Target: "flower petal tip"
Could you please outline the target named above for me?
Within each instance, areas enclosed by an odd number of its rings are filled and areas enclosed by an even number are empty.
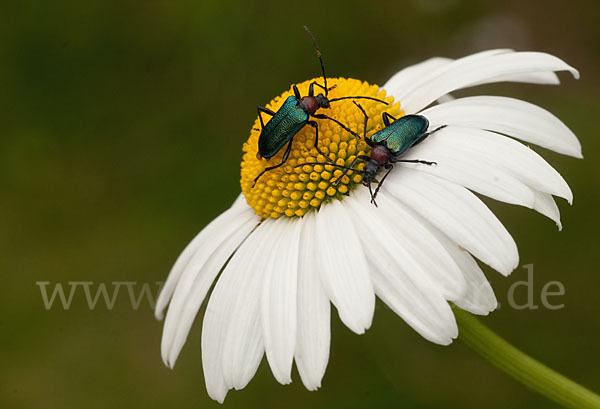
[[[515,263],[514,261],[510,266],[509,266],[501,268],[497,270],[501,275],[505,276],[509,276],[518,266],[519,261],[517,256]]]
[[[448,346],[452,344],[454,340],[458,338],[458,330],[456,334],[448,338],[445,338],[435,343],[439,343],[437,344],[444,346]]]
[[[353,332],[358,335],[362,335],[370,328],[372,321],[372,317],[371,315],[371,320],[368,322],[359,323],[353,322],[347,322],[343,320],[342,320],[347,327]]]
[[[291,374],[291,367],[289,371],[273,370],[272,369],[273,375],[278,382],[283,385],[287,385],[292,383]]]
[[[573,76],[576,80],[580,79],[580,74],[578,70],[573,67],[570,67],[570,70],[569,70]]]
[[[178,353],[174,354],[169,345],[165,344],[161,344],[161,357],[164,364],[166,366],[170,369],[173,369],[176,361],[178,357]]]
[[[172,370],[174,366],[174,363],[170,362],[168,358],[164,356],[163,355],[162,360],[163,362],[166,367]]]
[[[210,390],[208,393],[211,398],[216,401],[220,404],[223,404],[228,391],[229,390],[225,390],[225,391],[212,392],[211,394]]]
[[[321,384],[320,382],[315,384],[310,384],[304,383],[305,388],[310,391],[316,391],[321,388]]]

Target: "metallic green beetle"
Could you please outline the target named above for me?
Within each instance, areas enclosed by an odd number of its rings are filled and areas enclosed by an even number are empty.
[[[429,122],[427,118],[421,115],[406,115],[397,120],[385,111],[382,116],[385,127],[372,135],[370,139],[366,137],[368,117],[365,111],[359,103],[353,102],[361,110],[365,118],[364,123],[364,139],[371,148],[370,155],[357,155],[348,167],[335,164],[329,164],[346,170],[336,179],[335,184],[339,183],[342,177],[351,170],[363,175],[362,184],[369,187],[372,203],[377,206],[375,199],[384,181],[391,171],[394,163],[402,162],[409,163],[419,163],[429,165],[436,165],[437,163],[417,159],[413,160],[401,159],[402,155],[434,133],[446,127],[446,124],[428,132]],[[387,171],[373,193],[371,183],[376,180],[376,176],[383,166]],[[352,169],[357,160],[362,160],[367,162],[363,170]],[[318,163],[307,163],[298,166],[311,165]],[[394,121],[390,124],[390,118]]]
[[[302,97],[297,87],[293,85],[294,95],[288,97],[277,113],[264,107],[258,107],[258,114],[261,125],[261,132],[258,143],[258,154],[263,158],[268,159],[274,156],[287,144],[281,163],[264,169],[254,180],[253,187],[261,176],[266,172],[280,167],[288,160],[294,136],[305,126],[309,125],[315,127],[315,138],[314,145],[318,152],[325,156],[318,146],[318,123],[309,118],[327,119],[334,122],[350,133],[359,138],[361,137],[337,120],[324,114],[315,114],[319,108],[330,108],[330,102],[348,99],[367,99],[389,104],[386,102],[373,97],[361,96],[350,96],[328,99],[328,93],[331,88],[327,88],[327,79],[320,50],[314,38],[308,28],[304,27],[311,39],[320,62],[323,76],[324,85],[314,82],[309,85],[308,96]],[[314,85],[323,89],[325,94],[314,95]],[[263,123],[262,113],[273,116],[267,124]]]

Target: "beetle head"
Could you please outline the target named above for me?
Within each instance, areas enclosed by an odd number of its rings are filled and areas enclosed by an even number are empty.
[[[330,106],[330,104],[328,98],[321,93],[315,97],[315,98],[318,103],[320,108],[329,108]]]
[[[362,184],[365,186],[369,186],[376,178],[378,172],[381,166],[375,161],[371,160],[364,166],[363,171],[363,175]]]

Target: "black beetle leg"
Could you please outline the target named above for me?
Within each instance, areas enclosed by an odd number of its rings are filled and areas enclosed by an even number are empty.
[[[393,165],[389,164],[384,165],[384,167],[388,170],[382,179],[378,183],[378,185],[373,195],[372,194],[372,198],[371,202],[377,207],[377,205],[375,201],[375,199],[383,183],[393,168]]]
[[[318,136],[319,138],[318,131],[318,123],[315,121],[308,121],[307,124],[313,126],[315,129],[315,135],[314,146],[318,153],[322,155],[326,158],[327,161],[329,161],[329,159],[320,149],[318,145]]]
[[[412,145],[410,146],[412,147],[417,145],[427,138],[427,137],[440,130],[446,127],[447,127],[447,125],[443,125],[439,127],[430,132],[425,133],[417,139],[417,141]]]
[[[385,111],[382,115],[382,117],[384,124],[386,127],[390,125],[390,121],[388,120],[392,119],[395,123],[396,120],[397,119]]]
[[[372,189],[371,184],[370,182],[368,186],[371,197],[371,203],[377,207],[378,207],[377,203],[376,203],[374,195]]]
[[[294,94],[297,99],[300,100],[301,98],[301,94],[300,94],[298,89],[296,85],[294,83],[293,88]]]
[[[335,182],[333,182],[333,185],[336,186],[340,183],[341,179],[351,170],[358,172],[361,172],[358,170],[352,169],[353,166],[355,162],[359,159],[368,161],[370,159],[368,156],[364,155],[357,155],[353,160],[347,168],[346,166],[344,171],[340,176],[336,178]]]
[[[320,119],[327,119],[332,121],[336,123],[345,130],[360,139],[362,137],[356,133],[343,124],[337,120],[333,118],[323,114],[312,114],[313,117]]]
[[[313,84],[319,87],[325,91],[327,92],[333,90],[331,89],[335,89],[337,86],[337,84],[335,84],[330,87],[326,89],[325,86],[322,85],[316,82],[314,82],[310,85],[314,85]]]
[[[290,154],[293,140],[293,137],[289,142],[286,148],[286,150],[283,156],[282,161],[282,162],[274,166],[268,167],[263,170],[254,180],[252,187],[253,188],[261,176],[268,171],[275,169],[280,167],[286,163]]]
[[[392,163],[397,163],[401,162],[408,163],[418,163],[427,165],[431,166],[432,165],[437,165],[437,162],[433,162],[421,160],[413,160],[397,159],[391,158],[390,161]]]
[[[264,127],[263,119],[262,118],[261,113],[264,113],[269,115],[274,116],[276,113],[269,109],[264,107],[258,106],[260,107],[257,107],[258,114],[261,125],[261,132]]]
[[[368,116],[363,108],[360,104],[355,101],[353,101],[353,102],[362,112],[364,116],[364,138],[366,142],[367,140],[366,136],[367,130]],[[371,144],[370,146],[372,146]]]

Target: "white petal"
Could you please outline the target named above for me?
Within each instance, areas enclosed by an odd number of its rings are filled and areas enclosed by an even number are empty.
[[[265,267],[265,275],[262,290],[261,315],[264,341],[267,358],[275,378],[282,384],[291,383],[291,372],[296,340],[297,304],[297,291],[298,253],[303,220],[300,218],[295,220],[278,220],[279,239],[269,251]]]
[[[422,62],[405,68],[393,75],[382,87],[391,95],[401,95],[402,91],[410,86],[415,81],[444,66],[445,66],[453,61],[452,59],[439,57],[435,57]]]
[[[419,165],[419,169],[431,173],[443,175],[444,166],[439,166],[444,161],[450,165],[475,161],[490,162],[489,169],[493,166],[510,174],[531,188],[565,198],[568,202],[572,202],[572,193],[568,185],[557,171],[548,164],[543,158],[530,148],[508,137],[484,130],[454,126],[448,126],[409,151],[406,155],[406,159],[419,159],[436,161],[438,166]],[[524,202],[526,197],[522,196],[523,203],[515,202],[532,208],[533,202]],[[490,189],[500,187],[506,182],[505,178],[500,178],[498,186],[491,186]],[[459,153],[454,161],[447,156],[455,151]],[[446,155],[446,157],[437,162],[433,156]],[[468,151],[472,156],[468,158]],[[435,151],[433,155],[429,151]]]
[[[462,297],[451,300],[458,306],[470,312],[481,315],[485,315],[497,308],[497,301],[491,286],[480,267],[470,254],[464,249],[454,242],[427,220],[420,218],[423,224],[437,239],[445,248],[452,257],[464,276],[467,286],[467,288]]]
[[[458,333],[457,326],[450,308],[442,293],[442,285],[432,280],[423,267],[415,258],[405,240],[397,235],[395,228],[390,225],[390,218],[371,205],[369,195],[362,189],[354,192],[352,197],[344,201],[346,205],[351,206],[355,215],[353,219],[366,251],[366,255],[371,266],[370,273],[377,295],[423,337],[433,342],[444,345],[451,343]],[[390,197],[385,197],[379,202],[388,201],[396,200]],[[403,215],[396,215],[401,224],[404,220]]]
[[[428,174],[407,168],[400,171],[392,172],[386,181],[383,188],[391,192],[397,199],[406,204],[432,223],[454,241],[504,275],[508,274],[518,266],[518,252],[514,240],[490,210],[472,193],[463,187]]]
[[[431,141],[427,140],[407,152],[403,159],[418,159],[436,162],[436,166],[402,164],[440,177],[497,200],[530,208],[534,208],[535,198],[534,191],[521,181],[505,168],[503,163],[504,157],[495,154],[483,143],[470,143],[473,139],[451,128],[446,128],[431,136]]]
[[[423,81],[425,77],[432,78],[440,71],[455,60],[439,57],[435,57],[418,64],[408,67],[398,72],[387,81],[383,87],[390,95],[394,96],[402,102],[403,97],[405,97],[405,90],[409,90],[415,81]],[[490,82],[498,82],[505,81],[529,83],[542,84],[559,84],[559,80],[556,74],[550,71],[545,72],[520,73],[511,73],[507,75],[501,75],[470,84],[470,86],[478,85]],[[491,50],[476,54],[474,58],[486,58],[490,56],[505,53],[513,53],[514,50],[504,49],[498,50]],[[446,96],[441,96],[435,99],[441,102],[440,100]],[[470,56],[472,64],[473,58]]]
[[[401,100],[405,98],[408,91],[411,91],[416,83],[420,84],[425,83],[446,71],[450,67],[455,64],[457,60],[441,57],[434,57],[420,63],[405,68],[394,75],[382,86],[396,98]],[[493,50],[487,50],[464,57],[458,60],[464,63],[477,61],[495,55],[514,51],[507,49],[495,49]]]
[[[223,376],[227,385],[236,389],[243,389],[254,375],[261,361],[265,348],[261,316],[261,293],[265,277],[270,267],[265,262],[273,252],[284,231],[282,224],[274,219],[266,219],[248,240],[253,242],[246,248],[238,250],[248,253],[237,261],[240,266],[233,268],[234,281],[228,284],[233,288],[232,313],[228,325],[227,334],[223,347]],[[227,269],[235,261],[232,259],[223,274],[228,273]]]
[[[497,301],[491,286],[478,264],[468,252],[450,239],[431,223],[413,210],[405,207],[404,210],[416,218],[423,228],[427,229],[444,248],[444,251],[450,255],[462,274],[464,282],[466,282],[466,289],[460,296],[449,299],[460,307],[475,314],[486,315],[497,307]]]
[[[517,99],[493,96],[477,96],[456,99],[446,103],[430,107],[421,113],[429,119],[433,127],[445,124],[484,129],[505,134],[552,150],[564,154],[581,158],[581,145],[574,133],[561,121],[551,113],[535,105]]]
[[[305,386],[308,390],[315,390],[321,386],[321,381],[324,375],[328,361],[330,346],[330,303],[320,281],[320,267],[315,260],[316,248],[315,240],[316,234],[316,214],[312,212],[303,217],[304,225],[301,235],[298,277],[298,292],[297,297],[298,325],[295,358],[298,371]]]
[[[207,391],[213,399],[222,402],[228,390],[232,387],[243,387],[255,372],[263,353],[263,347],[260,328],[259,303],[256,293],[249,293],[245,290],[254,287],[255,291],[260,288],[262,270],[251,270],[258,262],[265,242],[268,238],[273,223],[267,220],[257,227],[253,233],[240,247],[229,262],[217,282],[209,300],[203,322],[202,333],[202,359]]]
[[[249,206],[245,197],[241,192],[236,198],[233,204],[232,203],[232,207],[238,207],[236,206],[245,207],[249,207]]]
[[[501,75],[485,79],[479,82],[468,85],[470,86],[474,86],[482,84],[500,82],[517,82],[538,84],[551,85],[557,85],[561,83],[558,77],[554,72],[548,71],[549,72],[541,71],[540,72],[522,73],[524,74],[517,73],[513,73]]]
[[[422,225],[421,220],[408,211],[404,205],[398,202],[390,196],[383,195],[377,208],[370,203],[370,196],[365,188],[359,193],[353,193],[357,200],[347,200],[342,203],[367,225],[374,218],[384,219],[387,229],[380,234],[386,239],[392,235],[405,254],[401,259],[410,259],[411,270],[418,274],[428,277],[431,282],[438,285],[442,294],[446,299],[453,300],[462,296],[466,290],[466,284],[464,277],[453,259],[435,237]],[[363,246],[368,254],[374,244],[363,241]]]
[[[559,230],[562,230],[562,225],[560,219],[560,212],[555,202],[553,197],[549,194],[536,191],[535,194],[535,198],[534,209],[540,213],[546,216],[555,221]]]
[[[334,200],[321,207],[317,216],[317,234],[316,238],[318,243],[317,260],[322,267],[321,280],[328,296],[338,310],[340,318],[345,325],[357,334],[362,334],[371,324],[373,316],[375,299],[372,285],[369,278],[367,265],[359,239],[352,224],[351,219],[339,200]]]
[[[171,298],[183,271],[191,259],[198,250],[202,250],[206,243],[214,240],[214,235],[232,226],[232,221],[238,220],[239,215],[247,213],[248,205],[239,198],[244,196],[240,194],[234,203],[230,208],[215,219],[195,236],[193,240],[189,243],[177,259],[170,272],[157,300],[155,311],[156,319],[163,320],[164,311]]]
[[[535,52],[508,52],[496,53],[490,52],[486,54],[475,54],[452,62],[415,82],[400,94],[394,96],[398,98],[407,112],[418,112],[441,96],[459,89],[491,82],[512,80],[513,76],[517,75],[521,81],[524,75],[539,72],[560,71],[567,70],[571,72],[576,79],[579,75],[577,70],[552,55]]]
[[[418,292],[423,286],[406,285],[404,278],[399,278],[385,273],[390,271],[370,262],[372,272],[371,277],[378,297],[419,334],[431,342],[442,345],[449,345],[458,334],[456,322],[449,306],[440,294],[430,291],[423,293]],[[436,304],[431,301],[435,297]]]
[[[463,297],[454,301],[457,306],[472,313],[480,315],[486,315],[495,310],[498,304],[495,295],[491,286],[480,267],[470,254],[465,249],[460,249],[457,245],[453,244],[455,251],[455,260],[460,265],[468,283],[468,290]]]
[[[176,286],[166,317],[161,344],[161,353],[166,365],[172,368],[187,338],[189,331],[209,289],[220,270],[239,245],[250,233],[258,223],[258,218],[252,209],[247,208],[236,214],[226,223],[220,223],[221,230],[212,232],[212,237],[203,239],[203,246],[199,248],[187,264]]]

